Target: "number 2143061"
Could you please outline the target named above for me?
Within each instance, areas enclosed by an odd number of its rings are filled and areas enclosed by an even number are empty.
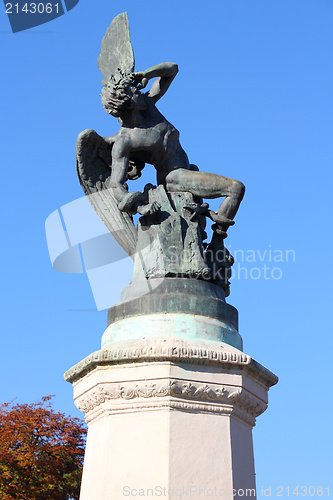
[[[17,2],[16,4],[10,3],[6,3],[5,8],[6,6],[6,14],[19,14],[20,12],[28,14],[36,14],[34,13],[44,14],[42,13],[50,14],[55,12],[57,15],[59,12],[59,3],[51,4],[53,3],[46,3],[41,2],[37,3],[25,3],[21,8]]]

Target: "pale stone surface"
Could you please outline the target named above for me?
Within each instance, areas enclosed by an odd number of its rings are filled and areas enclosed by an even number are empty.
[[[245,496],[242,491],[238,495],[237,490],[248,490],[247,496],[254,498],[255,478],[252,439],[252,429],[256,419],[267,407],[267,394],[269,387],[277,382],[277,377],[250,357],[237,349],[221,342],[199,342],[170,338],[150,338],[114,344],[110,350],[97,351],[67,372],[66,379],[73,383],[75,404],[85,415],[89,427],[80,500],[111,500],[139,495],[140,489],[149,497],[148,488],[164,498],[177,498],[174,490],[191,492],[191,499],[203,498],[203,492],[212,497],[210,490],[224,493],[222,497],[229,500]]]

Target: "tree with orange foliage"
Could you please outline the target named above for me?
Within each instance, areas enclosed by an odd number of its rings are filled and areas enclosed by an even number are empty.
[[[59,412],[54,411],[50,402],[51,396],[46,396],[40,401],[30,404],[17,404],[7,403],[0,406],[0,500],[61,500],[78,499],[83,463],[86,428],[82,421]]]

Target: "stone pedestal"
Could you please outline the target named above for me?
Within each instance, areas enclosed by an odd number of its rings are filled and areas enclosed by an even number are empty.
[[[88,425],[88,435],[80,500],[119,500],[126,497],[151,497],[200,499],[204,497],[231,499],[255,496],[255,481],[252,432],[256,417],[266,410],[268,388],[277,383],[277,376],[238,349],[220,340],[177,338],[163,335],[128,339],[120,342],[109,343],[108,347],[92,354],[68,371],[64,377],[73,384],[75,404],[85,414]],[[149,315],[145,318],[149,324]]]

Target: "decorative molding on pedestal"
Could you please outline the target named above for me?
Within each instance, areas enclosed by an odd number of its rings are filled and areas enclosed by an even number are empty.
[[[78,409],[86,414],[105,404],[103,411],[117,410],[124,411],[162,407],[177,408],[193,411],[215,412],[228,414],[233,413],[251,426],[255,425],[255,418],[264,412],[267,407],[266,403],[243,388],[235,386],[225,386],[214,384],[206,384],[178,379],[164,379],[164,380],[132,382],[123,384],[112,383],[100,384],[95,388],[87,392],[75,402]],[[135,405],[122,404],[135,400]]]
[[[116,343],[111,349],[100,350],[91,354],[75,365],[64,374],[65,380],[71,383],[73,383],[98,366],[105,366],[123,363],[134,363],[164,361],[189,363],[193,364],[216,365],[226,368],[232,366],[234,371],[236,367],[240,370],[244,371],[252,377],[260,381],[264,386],[268,388],[274,385],[278,382],[278,377],[269,370],[248,355],[231,346],[222,343],[205,341],[205,342],[182,340],[174,338],[156,338],[142,339]]]
[[[255,426],[255,419],[267,409],[267,390],[279,380],[274,374],[246,354],[227,344],[211,341],[192,341],[181,339],[156,337],[115,343],[111,349],[96,351],[66,372],[65,379],[75,385],[75,405],[85,414],[88,424],[106,414],[129,412],[156,409],[178,409],[189,412],[204,412],[231,415],[251,427]],[[162,368],[156,373],[157,366]]]

